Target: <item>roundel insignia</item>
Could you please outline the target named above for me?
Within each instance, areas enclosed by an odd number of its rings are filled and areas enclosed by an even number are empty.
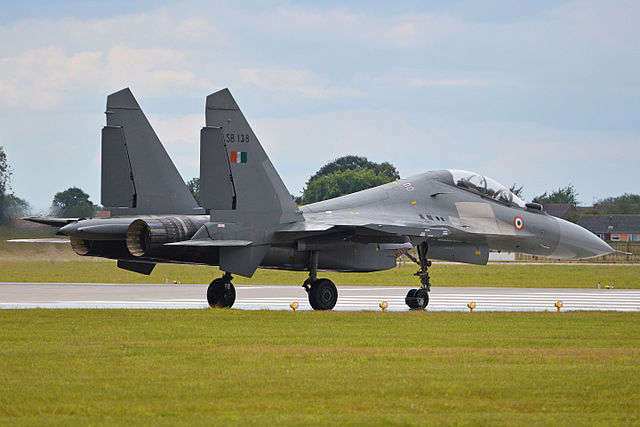
[[[524,222],[522,218],[518,216],[517,215],[514,219],[514,227],[518,230],[522,230],[524,227]]]

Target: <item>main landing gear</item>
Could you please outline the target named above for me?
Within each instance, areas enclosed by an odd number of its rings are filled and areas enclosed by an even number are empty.
[[[418,260],[407,252],[406,255],[413,261],[421,267],[414,275],[419,277],[422,286],[417,289],[410,289],[406,296],[405,303],[413,310],[424,310],[427,306],[429,302],[430,280],[428,269],[432,264],[427,258],[428,244],[425,242],[417,246]]]
[[[233,277],[230,273],[226,272],[222,277],[212,281],[207,290],[207,300],[211,308],[230,308],[234,304],[236,297],[236,291],[231,281]]]
[[[309,276],[302,285],[308,293],[309,303],[314,310],[330,310],[334,308],[336,304],[338,296],[338,292],[336,287],[333,282],[325,278],[317,279],[318,259],[318,251],[311,251],[310,256]]]

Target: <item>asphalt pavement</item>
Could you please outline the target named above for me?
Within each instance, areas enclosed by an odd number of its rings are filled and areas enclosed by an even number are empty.
[[[206,301],[206,285],[180,284],[124,284],[72,283],[0,283],[0,309],[41,308],[146,308],[191,309],[208,308]],[[556,301],[562,301],[562,310],[591,310],[640,311],[640,290],[622,289],[572,289],[473,287],[434,287],[430,294],[429,311],[468,311],[467,304],[472,301],[476,304],[475,311],[556,311]],[[236,287],[237,297],[233,309],[256,310],[291,310],[290,304],[295,301],[299,304],[298,310],[311,310],[306,293],[301,286],[257,285],[240,285]],[[410,287],[338,286],[339,296],[335,310],[346,311],[380,310],[379,304],[386,300],[389,311],[405,311],[409,309],[403,301]]]

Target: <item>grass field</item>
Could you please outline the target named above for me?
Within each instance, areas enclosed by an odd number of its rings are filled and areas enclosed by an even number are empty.
[[[0,310],[0,425],[66,424],[275,424],[425,424],[636,424],[640,422],[640,314],[610,313],[378,313],[248,312],[228,310]]]
[[[4,240],[15,238],[55,237],[50,227],[36,227],[25,229],[0,227],[0,282],[59,282],[156,283],[178,280],[184,283],[208,283],[220,275],[219,269],[213,267],[159,264],[150,276],[146,276],[118,269],[114,261],[76,256],[68,244],[57,244],[9,243]],[[599,280],[603,286],[614,284],[616,288],[640,288],[640,264],[588,265],[577,263],[569,265],[544,265],[532,263],[525,265],[516,265],[505,263],[478,266],[458,264],[435,263],[430,270],[433,286],[474,286],[595,288]],[[408,262],[405,267],[381,272],[367,273],[321,273],[321,277],[328,277],[338,285],[359,285],[412,286],[418,283],[413,274],[418,268]],[[250,279],[235,277],[234,284],[273,284],[300,285],[308,275],[304,272],[290,272],[261,269]]]
[[[434,263],[430,270],[433,286],[475,286],[595,288],[599,280],[603,286],[615,283],[616,288],[640,288],[640,265],[551,265],[529,264],[525,265],[501,264],[490,264],[486,266]],[[93,261],[77,257],[74,261],[56,261],[15,259],[11,260],[0,260],[0,282],[76,282],[133,283],[163,283],[167,280],[178,280],[184,283],[208,283],[221,274],[217,268],[213,267],[162,264],[157,266],[150,277],[118,269],[113,261]],[[337,285],[391,285],[410,286],[419,283],[413,275],[418,268],[408,263],[406,267],[371,273],[341,273],[327,272],[319,275],[332,279]],[[261,269],[250,279],[239,277],[234,278],[234,284],[273,284],[300,285],[308,275],[304,272],[291,272]]]

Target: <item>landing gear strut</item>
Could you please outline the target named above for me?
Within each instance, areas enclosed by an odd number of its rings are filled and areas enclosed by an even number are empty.
[[[234,304],[236,297],[236,291],[231,281],[233,278],[231,274],[227,272],[222,277],[212,281],[207,290],[207,300],[211,308],[230,308]]]
[[[325,278],[317,279],[318,259],[318,251],[310,251],[310,257],[309,276],[302,285],[308,293],[309,303],[314,310],[329,310],[333,309],[337,301],[338,295],[337,289],[333,282]]]
[[[420,259],[416,260],[411,254],[407,253],[406,254],[411,260],[418,264],[420,268],[414,275],[419,277],[422,286],[417,289],[412,289],[406,294],[405,303],[413,310],[424,310],[427,306],[429,301],[430,279],[428,269],[432,264],[427,258],[428,245],[425,241],[417,246],[418,258]]]

